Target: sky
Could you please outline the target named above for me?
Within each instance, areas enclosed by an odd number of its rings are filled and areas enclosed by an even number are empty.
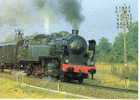
[[[105,37],[109,39],[110,42],[114,41],[114,40],[117,35],[118,31],[116,27],[116,19],[115,6],[121,5],[125,3],[131,6],[131,11],[133,18],[134,21],[137,21],[138,17],[138,11],[137,0],[101,0],[83,0],[83,4],[82,2],[83,8],[87,8],[83,10],[83,13],[87,14],[86,17],[87,21],[86,21],[82,24],[81,29],[84,32],[82,33],[87,33],[86,38],[89,38],[94,37],[95,40],[98,41],[102,38],[100,37]],[[87,28],[88,26],[87,31],[83,28],[86,26]],[[91,33],[88,33],[89,32]]]
[[[133,21],[137,21],[138,19],[138,5],[137,0],[81,0],[82,11],[81,12],[84,17],[84,21],[81,23],[80,28],[80,35],[81,35],[86,38],[86,40],[94,39],[98,42],[102,37],[106,37],[110,42],[113,42],[115,38],[118,34],[118,31],[116,27],[116,20],[115,7],[119,5],[121,5],[125,3],[131,6],[131,11],[133,19]],[[15,28],[20,28],[24,33],[25,35],[29,35],[33,34],[37,32],[39,33],[43,33],[48,34],[52,32],[65,31],[71,32],[72,28],[71,26],[64,18],[60,17],[55,18],[55,20],[49,22],[49,24],[47,24],[47,30],[46,27],[44,28],[44,19],[43,22],[41,19],[39,14],[38,14],[34,12],[36,11],[32,10],[33,6],[28,0],[21,0],[26,6],[23,7],[27,7],[21,11],[25,12],[24,13],[20,13],[24,15],[20,15],[23,17],[17,17],[16,21],[18,22],[16,23],[20,23],[20,19],[20,18],[24,18],[28,20],[23,20],[21,23],[23,23],[26,25],[19,24],[15,27],[15,25],[10,23],[10,24],[6,21],[19,15],[13,14],[11,13],[13,13],[11,9],[8,9],[7,5],[10,6],[8,5],[12,4],[12,9],[16,4],[16,0],[11,0],[13,1],[7,0],[0,0],[0,7],[1,5],[0,14],[0,24],[0,41],[4,41],[8,36],[13,36]],[[7,8],[9,12],[11,10],[10,15],[8,13],[7,17],[2,17],[7,10]],[[22,2],[20,6],[19,4],[17,7],[21,7],[22,6]],[[21,14],[19,13],[21,12],[17,10],[18,14]],[[10,21],[14,21],[12,20],[10,20]],[[47,20],[45,20],[45,21],[49,21]]]

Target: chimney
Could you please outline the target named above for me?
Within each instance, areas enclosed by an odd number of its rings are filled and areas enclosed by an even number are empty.
[[[78,35],[79,34],[79,30],[73,29],[72,32],[72,34]]]

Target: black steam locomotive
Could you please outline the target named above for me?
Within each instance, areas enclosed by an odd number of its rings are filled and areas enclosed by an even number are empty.
[[[81,83],[82,83],[84,78],[88,78],[88,75],[91,74],[91,75],[95,74],[96,70],[95,63],[95,47],[96,43],[95,40],[89,40],[88,45],[85,39],[78,34],[78,30],[72,30],[72,34],[69,34],[64,37],[52,39],[49,43],[45,44],[32,44],[27,40],[23,39],[21,32],[18,33],[18,41],[15,43],[8,43],[0,44],[0,66],[2,70],[8,67],[12,69],[13,68],[23,69],[29,75],[34,75],[42,77],[45,76],[52,76],[57,78],[61,80],[61,81],[65,81],[78,80],[80,84]]]

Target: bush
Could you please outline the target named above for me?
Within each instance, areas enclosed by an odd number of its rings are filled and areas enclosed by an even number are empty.
[[[131,80],[138,80],[138,67],[135,65],[128,65],[128,68],[127,68],[122,65],[118,64],[119,65],[112,65],[111,70],[112,74],[114,74],[122,78],[127,78]]]

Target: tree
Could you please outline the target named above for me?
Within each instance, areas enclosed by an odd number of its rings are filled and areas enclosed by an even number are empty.
[[[61,38],[69,34],[69,32],[63,31],[59,32],[52,33],[52,36],[55,38]]]
[[[132,23],[129,27],[129,32],[127,34],[127,44],[126,42],[127,48],[127,52],[128,62],[137,62],[138,60],[138,55],[137,57],[138,53],[138,23],[136,22],[137,23]],[[113,61],[119,63],[123,63],[124,61],[124,53],[123,55],[124,49],[123,39],[123,35],[121,32],[116,38],[113,44],[113,49],[112,51],[114,56],[113,57]]]
[[[123,34],[120,33],[115,39],[114,43],[113,44],[112,53],[113,57],[112,58],[113,60],[112,61],[116,63],[116,62],[119,63],[117,62],[122,63],[124,62],[123,58],[124,60],[124,51],[123,38]]]
[[[128,61],[131,62],[129,61],[133,62],[132,61],[137,63],[138,61],[138,23],[136,22],[134,23],[132,23],[129,28],[128,37],[127,35],[128,45]]]
[[[103,37],[103,39],[102,37],[98,45],[97,46],[97,50],[96,48],[97,54],[97,61],[100,62],[109,62],[110,61],[111,51],[112,45],[113,44],[109,43],[108,39],[107,39]]]

